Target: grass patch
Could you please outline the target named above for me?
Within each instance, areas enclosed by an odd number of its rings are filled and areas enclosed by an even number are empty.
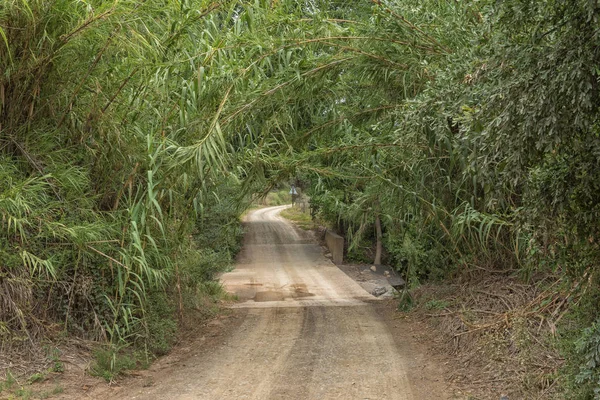
[[[8,371],[4,380],[0,382],[0,392],[11,390],[15,385],[17,383],[16,380],[10,371]]]
[[[48,381],[50,374],[64,371],[64,365],[60,362],[55,360],[55,364],[45,370],[34,373],[26,379],[24,377],[22,382],[17,381],[17,379],[9,370],[4,377],[0,379],[0,399],[20,400],[39,399],[43,399],[50,398],[65,391],[63,387],[55,382],[55,386],[51,389],[39,391],[34,389],[39,387],[38,385]],[[58,350],[53,348],[52,354],[57,356]],[[56,366],[58,362],[59,367]]]
[[[310,230],[316,228],[316,223],[312,219],[308,212],[303,212],[300,208],[296,207],[291,207],[286,209],[281,212],[281,216],[293,222],[301,228],[305,230]]]
[[[28,378],[30,379],[27,380],[29,384],[32,384],[38,382],[42,382],[46,379],[46,375],[45,373],[37,372],[39,373],[34,373],[33,375]]]
[[[432,299],[425,303],[424,306],[427,310],[443,310],[450,306],[450,302],[445,300],[437,299]]]
[[[95,361],[90,370],[90,375],[101,377],[108,382],[112,382],[117,377],[122,374],[127,370],[135,369],[137,364],[136,358],[132,355],[119,350],[112,346],[106,349],[97,349],[94,353],[95,357]]]

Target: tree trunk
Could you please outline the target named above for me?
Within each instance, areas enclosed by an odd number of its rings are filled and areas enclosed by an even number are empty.
[[[376,239],[376,250],[374,264],[379,265],[381,264],[382,246],[382,233],[380,217],[379,210],[379,204],[377,203],[375,211],[376,213],[375,217]]]

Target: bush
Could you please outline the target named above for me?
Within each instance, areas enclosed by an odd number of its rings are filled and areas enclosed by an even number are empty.
[[[409,233],[405,233],[403,236],[390,234],[385,236],[384,240],[386,248],[391,258],[391,262],[395,269],[403,273],[409,285],[415,285],[422,281],[430,279],[435,280],[442,279],[448,272],[447,265],[449,261],[445,259],[439,247],[435,242],[426,240],[427,236],[416,237]]]

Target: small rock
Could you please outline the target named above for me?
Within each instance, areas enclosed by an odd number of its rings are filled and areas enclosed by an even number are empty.
[[[406,283],[401,277],[397,276],[390,276],[386,278],[390,284],[394,289],[398,290],[402,289],[405,285]]]
[[[330,252],[326,252],[328,253],[325,253],[325,257],[330,258],[332,257],[332,254]]]
[[[386,270],[385,272],[384,270],[384,276],[389,277],[390,276],[390,272]]]
[[[375,287],[371,292],[372,295],[376,297],[378,297],[386,293],[387,291],[388,290],[384,287]]]
[[[377,268],[375,265],[374,265],[370,267],[370,270],[374,272],[376,272]]]
[[[148,377],[150,378],[145,379],[143,383],[142,384],[143,387],[150,387],[154,385],[154,381],[153,381],[152,377]]]

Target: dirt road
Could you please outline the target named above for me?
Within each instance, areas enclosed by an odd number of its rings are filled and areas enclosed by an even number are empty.
[[[320,247],[277,215],[284,207],[254,210],[247,216],[245,244],[235,270],[222,276],[225,287],[239,296],[240,301],[233,306],[240,320],[239,324],[215,346],[206,351],[188,350],[198,353],[176,368],[155,376],[151,385],[123,390],[113,398],[142,399],[342,399],[434,399],[442,397],[427,395],[410,380],[408,372],[415,358],[399,348],[395,339],[373,304],[379,302],[323,256]]]

